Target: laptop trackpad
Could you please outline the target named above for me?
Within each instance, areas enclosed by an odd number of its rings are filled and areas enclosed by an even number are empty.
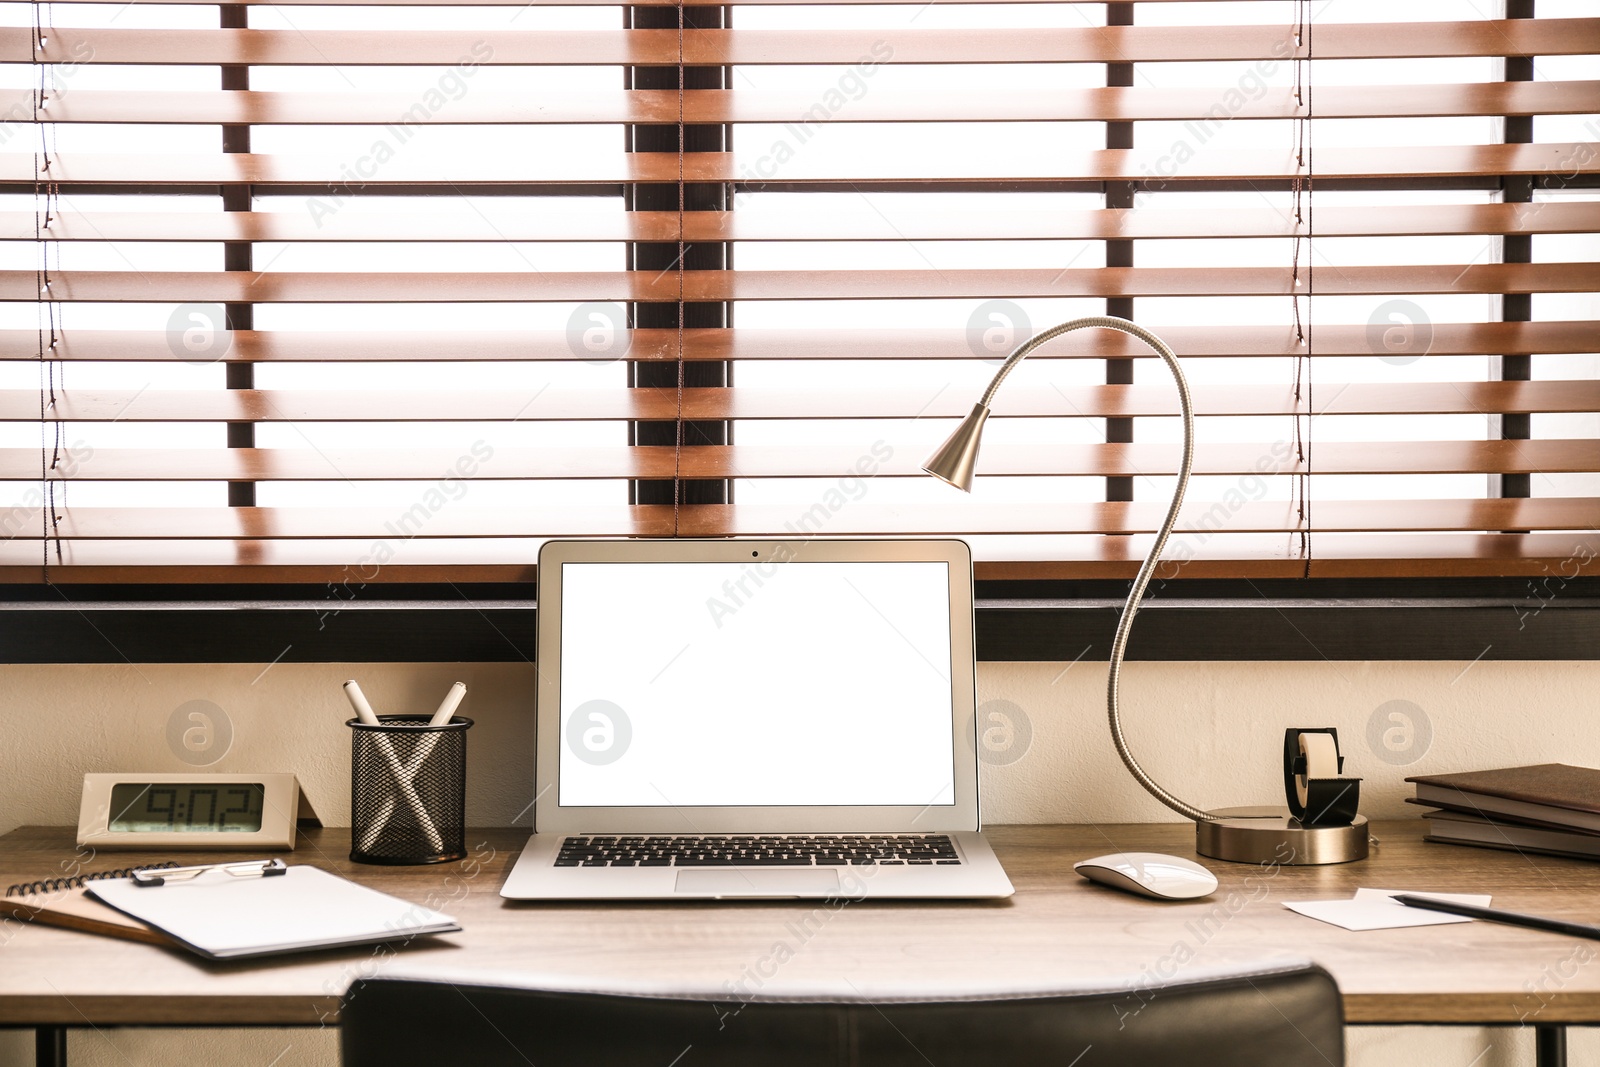
[[[682,870],[678,873],[675,892],[680,893],[720,897],[745,896],[825,896],[838,890],[838,877],[835,871],[826,869],[713,869]]]

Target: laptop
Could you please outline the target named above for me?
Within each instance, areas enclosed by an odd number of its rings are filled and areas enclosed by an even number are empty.
[[[969,546],[956,540],[669,540],[547,541],[538,558],[536,802],[533,833],[501,890],[512,899],[991,898],[1011,896],[1012,885],[979,830],[971,559]]]

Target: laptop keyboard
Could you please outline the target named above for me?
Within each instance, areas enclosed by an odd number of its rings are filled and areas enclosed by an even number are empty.
[[[891,835],[806,835],[652,836],[574,836],[563,839],[555,867],[597,866],[627,867],[782,866],[911,865],[953,865],[961,862],[947,834]]]

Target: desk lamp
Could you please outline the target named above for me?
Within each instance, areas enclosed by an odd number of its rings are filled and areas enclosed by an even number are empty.
[[[1156,800],[1196,823],[1196,848],[1201,855],[1238,862],[1311,865],[1351,861],[1367,856],[1367,819],[1357,814],[1342,825],[1316,825],[1278,808],[1236,808],[1207,811],[1184,802],[1154,781],[1135,760],[1122,730],[1119,703],[1120,672],[1133,619],[1182,505],[1192,465],[1194,429],[1191,394],[1180,364],[1171,349],[1153,333],[1125,319],[1109,316],[1090,316],[1071,320],[1040,332],[1018,345],[1008,356],[969,415],[923,465],[924,472],[963,491],[970,492],[982,431],[990,412],[989,404],[1011,370],[1042,344],[1070,332],[1091,327],[1116,330],[1137,338],[1159,355],[1172,373],[1179,395],[1184,432],[1182,458],[1170,506],[1128,594],[1111,646],[1107,695],[1108,719],[1113,742],[1127,770]],[[1293,804],[1292,754],[1286,754],[1287,787]],[[1304,760],[1301,755],[1301,801],[1308,783]],[[1289,731],[1290,735],[1328,733],[1332,731]]]

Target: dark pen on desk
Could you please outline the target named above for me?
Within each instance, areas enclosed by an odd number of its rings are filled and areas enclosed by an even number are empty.
[[[1407,894],[1396,894],[1391,898],[1403,905],[1505,924],[1520,926],[1600,941],[1600,926],[1508,911]]]

